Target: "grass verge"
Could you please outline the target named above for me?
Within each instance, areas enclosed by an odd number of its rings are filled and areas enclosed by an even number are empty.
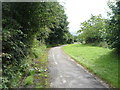
[[[48,59],[47,61],[48,55],[48,51],[45,45],[40,45],[37,43],[34,44],[36,45],[32,48],[31,52],[32,50],[31,54],[32,52],[31,56],[33,59],[29,62],[30,66],[29,64],[29,70],[27,72],[27,76],[26,74],[25,78],[22,83],[21,87],[32,88],[47,88],[49,87],[48,78]]]
[[[118,56],[114,54],[114,51],[113,53],[114,50],[112,50],[105,48],[94,46],[86,45],[76,44],[72,44],[70,45],[64,46],[63,49],[66,53],[76,60],[77,62],[81,64],[85,67],[90,71],[92,72],[99,77],[104,80],[109,84],[113,86],[118,88],[118,87],[120,88],[118,84],[118,62],[120,58],[118,58]]]

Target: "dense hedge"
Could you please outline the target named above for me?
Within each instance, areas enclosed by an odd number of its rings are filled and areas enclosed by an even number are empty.
[[[7,88],[18,87],[19,83],[19,81],[27,72],[29,68],[30,64],[33,59],[38,57],[38,55],[40,55],[36,49],[36,45],[42,47],[40,46],[42,43],[46,44],[44,43],[50,44],[51,41],[49,39],[51,37],[53,37],[53,39],[57,36],[58,38],[56,39],[61,41],[59,43],[55,42],[54,44],[60,44],[64,42],[66,43],[69,42],[69,44],[72,40],[70,42],[68,38],[71,37],[67,27],[68,23],[66,17],[63,6],[62,6],[57,2],[13,2],[9,3],[5,2],[3,3],[2,4],[2,17],[3,15],[2,22],[3,31],[2,38],[2,43],[3,41],[2,50],[2,63],[3,73],[2,82],[3,82],[1,87],[3,88]],[[50,32],[51,33],[55,33],[55,35],[53,36],[51,36]],[[54,40],[52,41],[53,43],[54,41]],[[61,18],[64,17],[66,18]]]
[[[112,48],[116,48],[117,52],[120,53],[120,1],[116,1],[115,4],[111,3],[109,3],[109,6],[112,11],[112,14],[109,21],[109,24],[107,32],[108,33],[107,40],[109,44],[110,44]]]

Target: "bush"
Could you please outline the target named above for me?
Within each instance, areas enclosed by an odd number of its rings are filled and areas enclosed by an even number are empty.
[[[107,42],[103,41],[105,42],[101,42],[97,45],[100,47],[108,48],[108,46]]]

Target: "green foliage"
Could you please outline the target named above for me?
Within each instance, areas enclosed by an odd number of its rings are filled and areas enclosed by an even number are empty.
[[[120,53],[120,1],[117,1],[113,3],[112,2],[108,2],[110,3],[108,4],[110,8],[112,11],[111,15],[112,14],[111,16],[110,14],[110,18],[107,32],[107,38],[108,44],[110,44],[112,48],[117,48],[115,49],[119,52],[117,53]]]
[[[72,36],[68,30],[68,27],[67,27],[69,23],[67,20],[67,17],[64,10],[63,6],[58,3],[59,2],[56,2],[52,3],[52,5],[49,5],[52,7],[51,12],[54,12],[52,13],[53,21],[51,21],[51,25],[48,26],[48,27],[51,31],[48,38],[46,39],[46,43],[49,44],[59,44],[72,43],[73,39]]]
[[[107,21],[100,16],[102,15],[97,15],[99,16],[90,16],[92,17],[88,20],[82,23],[81,24],[80,28],[82,28],[77,32],[80,33],[78,37],[82,43],[83,40],[84,41],[87,43],[92,43],[99,42],[103,40],[104,40],[104,36],[106,31],[105,25],[105,21]]]
[[[78,36],[74,36],[74,42],[78,42]]]
[[[3,44],[2,49],[2,60],[3,76],[5,78],[1,79],[6,83],[2,83],[3,88],[5,88],[9,86],[14,87],[18,86],[17,85],[17,83],[21,77],[24,71],[25,72],[27,69],[27,64],[25,64],[25,58],[27,58],[28,53],[28,49],[24,41],[21,39],[26,38],[27,35],[23,33],[20,29],[21,25],[19,24],[18,23],[12,16],[10,12],[11,12],[10,4],[9,3],[5,3],[4,2],[3,7],[7,7],[5,8],[3,8],[3,29],[2,42],[3,40],[2,46]]]
[[[120,1],[116,1],[112,2],[108,2],[108,4],[109,8],[113,11],[110,13],[109,11],[108,15],[109,13],[109,19],[103,19],[100,15],[98,16],[90,16],[92,17],[88,20],[82,23],[81,24],[80,28],[82,28],[77,32],[79,33],[78,38],[81,43],[85,42],[86,43],[92,43],[96,44],[96,41],[99,45],[101,41],[102,42],[107,42],[108,45],[104,44],[106,45],[105,47],[107,46],[111,48],[116,48],[116,50],[119,54],[120,52]]]
[[[65,14],[63,6],[62,6],[57,2],[15,2],[7,3],[9,2],[6,2],[2,3],[2,25],[3,29],[2,36],[2,40],[3,44],[2,49],[2,58],[3,76],[2,80],[3,82],[2,84],[3,88],[8,88],[6,87],[12,88],[17,87],[22,76],[23,76],[28,73],[30,66],[30,65],[34,59],[38,58],[43,55],[43,51],[46,49],[45,43],[54,44],[58,44],[71,43],[72,41],[72,35],[69,33],[67,25],[68,25],[67,18],[67,17]],[[30,83],[28,77],[28,83]]]
[[[37,40],[34,40],[34,43],[32,48],[31,49],[31,53],[33,56],[31,57],[38,58],[40,57],[38,56],[42,56],[44,53],[45,48],[46,50],[46,46],[43,44],[39,44],[41,43]]]
[[[29,85],[33,84],[33,79],[34,81],[33,76],[33,75],[29,76],[25,79],[25,85]]]

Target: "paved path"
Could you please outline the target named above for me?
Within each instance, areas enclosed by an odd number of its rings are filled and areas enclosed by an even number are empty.
[[[105,86],[92,75],[89,73],[81,66],[74,61],[67,55],[61,50],[61,46],[59,47],[55,47],[50,49],[48,58],[49,62],[49,66],[50,86],[52,88],[105,88]]]

